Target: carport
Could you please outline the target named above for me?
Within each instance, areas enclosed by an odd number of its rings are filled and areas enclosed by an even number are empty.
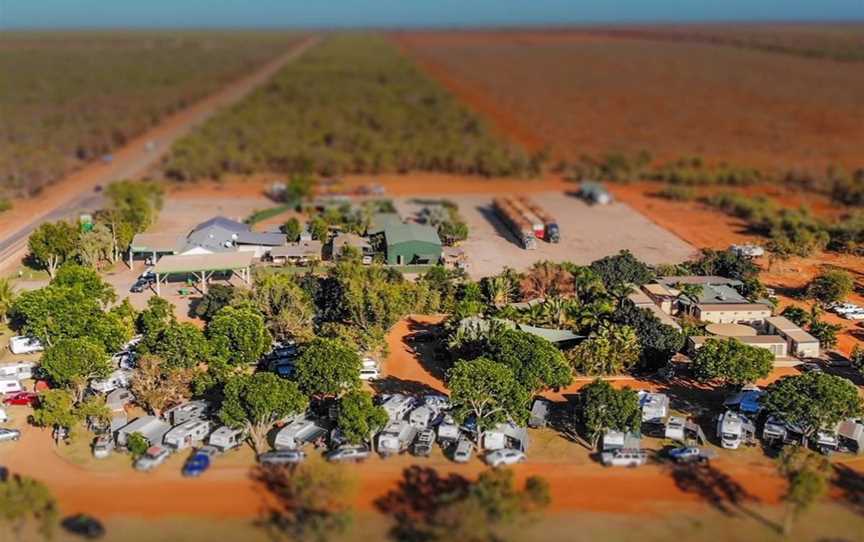
[[[128,250],[128,262],[130,269],[132,269],[134,256],[138,254],[150,255],[155,264],[158,260],[160,255],[175,255],[180,252],[185,243],[185,237],[177,235],[139,233],[134,236]]]
[[[217,272],[229,272],[235,275],[248,284],[250,280],[250,271],[254,253],[250,252],[227,252],[223,253],[192,255],[171,255],[162,257],[155,266],[153,272],[156,277],[156,293],[161,296],[161,282],[170,275],[185,274],[194,276],[199,282],[199,288],[202,293],[207,294],[207,282],[212,275]]]

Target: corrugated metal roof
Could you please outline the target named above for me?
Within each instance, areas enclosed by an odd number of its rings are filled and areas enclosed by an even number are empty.
[[[237,232],[247,231],[250,229],[248,225],[241,222],[235,221],[221,216],[217,216],[199,224],[191,232],[195,232],[213,227],[219,227],[230,231]]]
[[[237,233],[236,243],[243,244],[267,246],[272,246],[277,247],[285,244],[288,241],[286,235],[281,233],[244,231]]]
[[[702,312],[715,312],[756,311],[767,311],[770,316],[771,308],[765,305],[757,303],[706,303],[697,305]]]
[[[775,316],[766,318],[766,322],[791,339],[800,344],[805,343],[818,343],[819,341],[813,336],[783,316]]]
[[[251,266],[254,256],[253,252],[227,252],[222,253],[195,255],[175,255],[165,256],[158,261],[154,268],[154,272],[158,274],[185,273],[207,271],[223,271],[240,269]]]
[[[402,223],[402,220],[398,213],[377,213],[371,216],[370,224],[367,230],[367,234],[372,235],[384,232],[387,226],[391,224],[398,224]]]
[[[385,237],[388,246],[406,242],[419,241],[434,244],[440,246],[441,242],[436,229],[430,226],[411,223],[394,223],[386,226],[385,231]]]
[[[185,244],[185,237],[173,234],[163,234],[139,233],[134,236],[130,246],[134,252],[179,252]]]
[[[322,245],[321,241],[315,240],[309,241],[302,241],[273,248],[270,252],[271,257],[305,257],[314,256],[320,258],[322,253]]]

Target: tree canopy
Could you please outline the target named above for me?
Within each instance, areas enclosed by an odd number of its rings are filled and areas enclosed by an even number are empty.
[[[653,269],[639,260],[628,250],[622,250],[617,255],[605,257],[591,263],[590,268],[600,277],[608,291],[617,290],[624,286],[631,285],[641,286],[651,281],[655,275]]]
[[[353,389],[340,398],[337,424],[344,437],[349,443],[357,445],[370,441],[373,434],[382,429],[389,420],[386,411],[380,406],[374,405],[372,395],[365,391]]]
[[[837,269],[832,269],[823,272],[812,280],[807,287],[807,295],[823,304],[828,304],[842,301],[852,292],[854,285],[854,281],[852,277],[848,272]]]
[[[53,277],[58,267],[75,256],[78,247],[79,231],[73,224],[64,221],[54,222],[47,222],[42,224],[31,233],[28,242],[31,257],[39,266],[48,272],[49,277]]]
[[[628,388],[616,390],[609,382],[597,379],[581,389],[579,393],[579,418],[588,440],[594,448],[603,434],[608,430],[625,431],[637,431],[641,424],[641,410],[637,392]]]
[[[747,345],[734,338],[711,338],[706,341],[703,346],[698,349],[692,361],[693,369],[698,379],[704,381],[719,381],[729,385],[744,385],[766,377],[773,367],[774,356],[772,352],[766,349]]]
[[[673,327],[663,323],[650,310],[636,306],[632,301],[626,300],[618,308],[612,317],[615,322],[632,327],[636,333],[639,342],[641,359],[644,365],[651,368],[658,368],[666,365],[673,356],[683,348],[685,341],[685,335]]]
[[[206,361],[210,352],[210,346],[203,332],[190,322],[172,324],[159,330],[156,340],[149,341],[149,352],[163,358],[168,369],[179,368],[190,369],[201,363]]]
[[[249,308],[237,308],[228,305],[217,312],[208,324],[206,332],[212,347],[211,353],[231,365],[248,365],[257,364],[263,354],[270,349],[272,340],[261,314]]]
[[[192,311],[195,316],[209,322],[219,310],[231,304],[236,294],[235,287],[223,284],[214,284],[209,286],[207,291],[195,305]]]
[[[463,424],[470,416],[476,420],[479,440],[482,432],[502,423],[512,420],[518,423],[523,422],[527,419],[530,396],[509,367],[490,359],[481,357],[470,361],[463,360],[456,363],[448,374],[448,386],[450,390],[454,419]]]
[[[56,500],[47,486],[40,482],[31,478],[19,475],[13,475],[0,482],[0,521],[10,526],[19,537],[22,532],[31,522],[35,524],[41,536],[49,541],[53,536],[59,514],[59,510]]]
[[[819,372],[810,372],[799,375],[784,377],[768,386],[763,406],[771,413],[775,414],[788,422],[800,426],[807,437],[820,430],[834,427],[839,422],[862,414],[862,401],[858,394],[858,389],[852,382],[840,377]]]
[[[526,390],[533,393],[550,388],[558,388],[566,386],[572,382],[572,370],[564,356],[552,343],[540,337],[519,330],[506,330],[501,333],[495,334],[494,338],[490,341],[488,355],[492,359],[506,365],[513,371],[516,378]]]
[[[142,354],[137,361],[137,367],[129,387],[136,397],[136,402],[153,414],[159,416],[166,409],[184,402],[191,398],[193,381],[196,375],[196,371],[181,366],[171,365],[163,359],[153,354]]]
[[[67,263],[59,267],[51,283],[57,286],[78,289],[88,297],[97,299],[104,307],[116,300],[116,294],[114,287],[104,281],[96,270],[92,268],[83,266],[73,263]]]
[[[267,433],[277,421],[305,411],[309,401],[299,390],[295,383],[281,378],[272,373],[261,372],[250,375],[238,375],[229,379],[224,388],[224,398],[219,414],[220,419],[228,426],[247,429],[254,450],[260,454],[267,448]]]
[[[108,356],[103,346],[87,338],[62,339],[45,350],[41,363],[42,369],[54,384],[71,388],[75,396],[76,402],[81,400],[89,379],[103,378],[109,375],[111,371]]]
[[[587,375],[610,375],[619,374],[633,368],[640,359],[640,348],[637,336],[633,328],[623,325],[607,324],[603,325],[591,336],[569,351],[567,355],[575,371],[580,374]]]
[[[304,348],[296,363],[296,381],[301,390],[307,395],[324,396],[338,396],[349,391],[358,389],[360,385],[359,375],[361,367],[360,357],[356,351],[350,348],[338,339],[318,338],[307,344]]]

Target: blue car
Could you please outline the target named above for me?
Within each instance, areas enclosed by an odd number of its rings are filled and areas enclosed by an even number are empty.
[[[199,476],[209,468],[210,464],[210,458],[207,454],[200,452],[196,452],[188,458],[182,469],[182,475],[188,477],[195,477]]]

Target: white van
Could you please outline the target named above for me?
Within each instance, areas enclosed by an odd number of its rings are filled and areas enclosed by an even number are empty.
[[[43,351],[43,346],[39,340],[35,338],[23,336],[12,336],[9,341],[9,346],[12,353],[18,355],[22,355],[35,353]]]
[[[0,378],[0,393],[6,394],[11,393],[15,393],[20,392],[25,390],[18,380],[10,378]]]

